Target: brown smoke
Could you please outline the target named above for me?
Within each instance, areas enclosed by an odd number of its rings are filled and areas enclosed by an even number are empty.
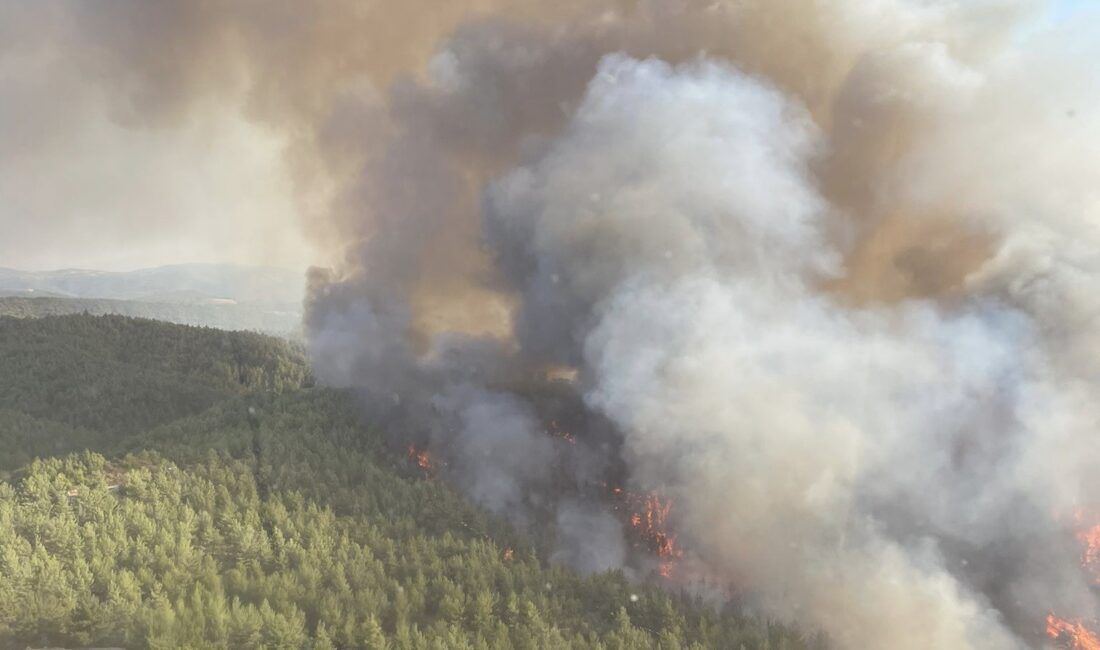
[[[65,37],[80,64],[73,96],[99,93],[116,121],[143,132],[170,130],[228,105],[282,141],[301,221],[331,259],[332,270],[312,273],[307,318],[315,367],[323,381],[359,389],[369,414],[446,461],[441,475],[521,527],[558,527],[553,557],[587,571],[623,566],[640,575],[655,567],[628,545],[607,491],[623,487],[666,494],[686,563],[746,594],[753,607],[824,630],[840,648],[1021,648],[1036,644],[1049,610],[1081,619],[1099,611],[1073,551],[1072,512],[1098,507],[1100,457],[1095,450],[1098,285],[1100,113],[1087,30],[1038,26],[1040,3],[1021,0],[652,1],[633,2],[307,3],[213,2],[5,7],[11,21]],[[48,130],[33,131],[19,146],[32,150]]]

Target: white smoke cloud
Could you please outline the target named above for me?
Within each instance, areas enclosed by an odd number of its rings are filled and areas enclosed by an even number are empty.
[[[318,3],[310,13],[246,2],[157,8],[121,1],[102,14],[68,8],[46,13],[60,34],[87,17],[73,56],[102,79],[120,124],[158,130],[239,102],[251,124],[283,142],[299,210],[318,239],[340,251],[335,270],[313,275],[307,320],[316,372],[324,382],[359,389],[369,414],[403,443],[425,444],[440,462],[438,473],[487,508],[538,534],[553,526],[551,557],[588,572],[623,566],[638,576],[653,568],[652,550],[625,523],[632,505],[615,490],[658,493],[675,504],[667,521],[685,555],[678,585],[692,587],[691,567],[739,592],[754,609],[826,631],[838,648],[1014,649],[1041,645],[1046,613],[1086,620],[1100,613],[1074,535],[1077,513],[1100,514],[1100,451],[1096,438],[1100,299],[1100,99],[1093,28],[1086,24],[1049,28],[1033,21],[1043,3],[1023,0],[700,1],[556,4],[518,2],[414,3],[399,14],[404,30],[379,29],[382,4]],[[22,25],[39,12],[7,10]]]
[[[570,566],[583,573],[597,573],[621,568],[627,563],[629,555],[627,543],[623,536],[622,523],[614,514],[596,504],[575,502],[564,502],[558,507],[555,525],[560,537],[551,560]]]
[[[979,126],[1008,81],[955,59],[943,43],[918,42],[887,49],[864,58],[841,90],[840,116],[882,122],[898,141],[874,141],[875,185],[861,204],[832,203],[826,178],[836,165],[855,170],[868,160],[867,133],[819,127],[810,111],[768,81],[711,59],[674,65],[616,55],[603,59],[569,123],[535,157],[492,182],[485,197],[484,235],[500,275],[517,298],[513,335],[528,361],[578,367],[586,405],[612,420],[632,486],[672,496],[678,533],[696,560],[749,590],[767,614],[808,622],[843,648],[1022,648],[1039,632],[1025,629],[1052,607],[1083,615],[1096,611],[1073,549],[1065,543],[1065,519],[1093,489],[1095,459],[1078,448],[1092,419],[1073,383],[1082,357],[1065,346],[1090,335],[1065,310],[1088,311],[1090,272],[1057,269],[1049,254],[1022,264],[1020,237],[1042,228],[1046,247],[1058,242],[1045,216],[1021,214],[1020,205],[1040,205],[1049,188],[992,185],[976,159],[966,173],[981,180],[960,184],[961,140],[985,137]],[[459,462],[455,480],[484,504],[527,521],[524,500],[546,489],[530,458],[563,459],[529,415],[515,419],[519,401],[465,387],[447,409],[495,415],[469,419],[435,440]],[[559,548],[554,557],[588,571],[630,562],[620,535],[604,535],[609,514],[584,510],[569,498],[558,505]],[[850,265],[869,230],[900,222],[913,229],[880,272],[909,274],[878,300],[845,287],[868,269]],[[931,222],[964,244],[942,247],[922,232]],[[1011,284],[1037,272],[1052,286],[1038,293]],[[951,257],[975,258],[929,284]],[[982,162],[1007,165],[986,151]],[[998,272],[1009,254],[1018,264]]]
[[[1020,342],[995,309],[947,315],[917,300],[887,309],[849,310],[815,289],[825,273],[835,273],[840,253],[823,237],[840,214],[829,210],[807,174],[820,137],[800,108],[760,82],[710,62],[681,68],[614,57],[605,61],[569,129],[539,162],[507,177],[493,187],[491,219],[523,223],[516,247],[530,247],[533,296],[547,286],[537,274],[552,273],[561,305],[534,301],[524,323],[564,320],[584,345],[585,367],[590,375],[589,403],[620,425],[626,461],[639,484],[675,495],[681,527],[705,562],[746,577],[774,615],[809,618],[843,647],[1018,648],[990,605],[951,574],[933,540],[894,539],[878,530],[871,494],[907,505],[951,473],[950,445],[989,422],[1004,384],[1021,370],[1013,351]],[[905,469],[914,457],[932,466],[919,468]]]
[[[764,612],[824,630],[839,648],[1013,649],[1036,645],[1048,610],[1086,618],[1098,612],[1070,532],[1074,511],[1094,508],[1100,458],[1088,443],[1097,416],[1084,396],[1095,390],[1094,267],[1095,189],[1082,175],[1085,161],[1098,159],[1092,139],[1055,149],[1052,138],[1092,133],[1096,116],[1052,117],[1049,99],[1072,105],[1100,105],[1067,85],[1081,76],[1059,72],[1042,102],[1025,92],[1060,57],[1044,53],[1022,67],[1023,43],[967,23],[988,13],[953,15],[949,8],[883,3],[872,13],[894,27],[883,34],[836,30],[828,38],[871,42],[836,87],[832,106],[811,105],[785,72],[773,78],[763,63],[748,56],[748,75],[718,55],[678,64],[613,54],[602,59],[566,123],[535,146],[520,145],[520,163],[490,182],[483,198],[482,236],[494,268],[490,279],[514,301],[512,333],[516,347],[488,365],[573,366],[589,414],[609,418],[614,446],[590,448],[596,458],[619,457],[633,488],[668,495],[676,504],[672,523],[691,559],[746,591]],[[534,418],[498,415],[452,435],[435,435],[437,445],[465,465],[455,480],[497,511],[539,513],[547,478],[521,462],[525,452],[561,465],[570,457],[538,436]],[[616,535],[576,534],[608,515],[583,511],[571,495],[550,508],[560,530],[556,558],[588,571],[634,561]],[[489,55],[437,58],[443,94],[453,98],[508,78]],[[525,138],[513,123],[483,141],[494,159]],[[493,414],[500,395],[465,392],[455,407]],[[466,109],[450,114],[447,99],[432,104],[446,124]],[[1020,8],[991,2],[986,8],[1006,19]],[[553,54],[534,67],[555,65]]]

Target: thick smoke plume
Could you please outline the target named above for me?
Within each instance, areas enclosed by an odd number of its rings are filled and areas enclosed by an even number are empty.
[[[302,212],[319,240],[340,253],[332,270],[312,274],[307,322],[317,374],[327,383],[357,388],[372,419],[440,461],[440,474],[487,508],[534,530],[555,530],[554,558],[590,572],[623,566],[639,575],[658,572],[657,561],[632,541],[618,489],[668,500],[679,565],[666,581],[736,596],[753,610],[823,630],[838,649],[1010,649],[1040,646],[1048,613],[1086,622],[1100,613],[1074,532],[1081,518],[1100,516],[1100,448],[1096,444],[1100,382],[1100,86],[1086,28],[1041,26],[1041,4],[1016,0],[675,1],[543,7],[544,3],[411,4],[407,41],[382,23],[390,5],[328,4],[293,11],[304,23],[250,2],[172,5],[187,16],[157,16],[163,5],[115,3],[90,26],[92,43],[123,42],[121,51],[92,50],[105,78],[128,91],[128,119],[168,120],[232,90],[252,120],[285,137]],[[147,63],[130,64],[131,47],[149,55]]]

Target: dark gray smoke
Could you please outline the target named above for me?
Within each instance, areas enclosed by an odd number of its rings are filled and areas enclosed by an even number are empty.
[[[80,42],[107,87],[122,89],[118,115],[144,128],[161,128],[230,93],[251,121],[285,138],[298,209],[319,244],[337,252],[333,269],[312,274],[307,323],[317,375],[330,384],[356,388],[368,412],[404,443],[430,450],[440,473],[485,507],[533,531],[554,530],[553,558],[589,572],[622,566],[639,576],[668,570],[626,521],[638,495],[659,494],[679,552],[671,583],[736,592],[759,611],[823,630],[841,649],[1011,649],[1040,646],[1047,613],[1084,621],[1100,614],[1074,528],[1100,520],[1100,448],[1096,444],[1100,346],[1100,96],[1088,26],[1043,27],[1039,1],[874,0],[672,1],[542,7],[543,3],[414,3],[406,20],[376,23],[386,6],[339,3],[270,12],[254,3],[195,3],[170,11],[124,2],[92,20]]]
[[[450,461],[452,479],[487,507],[517,519],[557,522],[560,559],[590,571],[623,565],[647,570],[623,535],[614,500],[590,492],[624,474],[630,489],[671,498],[673,526],[686,553],[678,576],[721,575],[764,611],[820,627],[842,648],[1020,648],[1039,644],[1047,612],[1087,619],[1097,610],[1072,532],[1075,511],[1095,509],[1098,453],[1090,442],[1096,417],[1084,396],[1095,390],[1096,337],[1093,333],[1097,191],[1081,172],[1097,159],[1096,106],[1072,54],[1043,35],[1013,29],[1025,7],[1003,2],[965,8],[886,2],[805,4],[796,17],[777,5],[688,6],[667,15],[667,37],[650,30],[655,11],[609,16],[569,35],[489,23],[464,28],[437,52],[425,81],[395,91],[400,140],[363,181],[383,198],[358,224],[392,223],[367,237],[339,285],[343,299],[319,299],[312,310],[315,351],[365,363],[338,379],[361,387],[394,375],[372,359],[396,344],[415,379],[400,394],[432,405],[413,408],[435,451]],[[578,373],[570,387],[586,416],[610,430],[570,445],[544,431],[555,414],[525,382],[564,368]],[[373,337],[349,312],[364,306],[400,323],[389,337]],[[425,154],[415,173],[405,157]]]

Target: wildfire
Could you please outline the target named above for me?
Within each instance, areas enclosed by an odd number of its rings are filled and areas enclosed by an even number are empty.
[[[436,467],[434,462],[427,450],[418,449],[415,445],[409,445],[408,450],[408,458],[420,468],[426,475],[430,476],[434,474]]]
[[[572,445],[576,445],[576,436],[568,431],[561,428],[556,420],[550,420],[547,432],[551,435],[560,438]]]
[[[1085,528],[1085,517],[1083,511],[1077,511],[1076,516],[1077,525],[1081,527],[1075,536],[1083,546],[1082,559],[1083,566],[1091,572],[1096,582],[1100,584],[1100,524]]]
[[[1052,613],[1047,616],[1046,632],[1050,638],[1072,650],[1100,650],[1100,638],[1079,621],[1073,622],[1057,617]],[[1082,545],[1081,563],[1083,568],[1089,572],[1095,582],[1100,584],[1100,524],[1088,525],[1084,511],[1075,512],[1077,530],[1075,537]]]
[[[514,556],[514,552],[512,548],[505,548],[503,555],[503,561],[511,561]]]
[[[672,577],[678,560],[684,555],[676,545],[676,536],[668,530],[668,519],[673,505],[671,500],[663,501],[657,494],[640,495],[625,491],[619,487],[612,487],[611,491],[623,504],[630,513],[629,518],[630,526],[635,532],[640,543],[654,552],[659,558],[658,573],[663,577]]]
[[[1046,631],[1048,636],[1055,641],[1066,644],[1066,648],[1074,650],[1100,650],[1100,639],[1079,622],[1074,623],[1057,617],[1050,613],[1047,618],[1047,626]]]

